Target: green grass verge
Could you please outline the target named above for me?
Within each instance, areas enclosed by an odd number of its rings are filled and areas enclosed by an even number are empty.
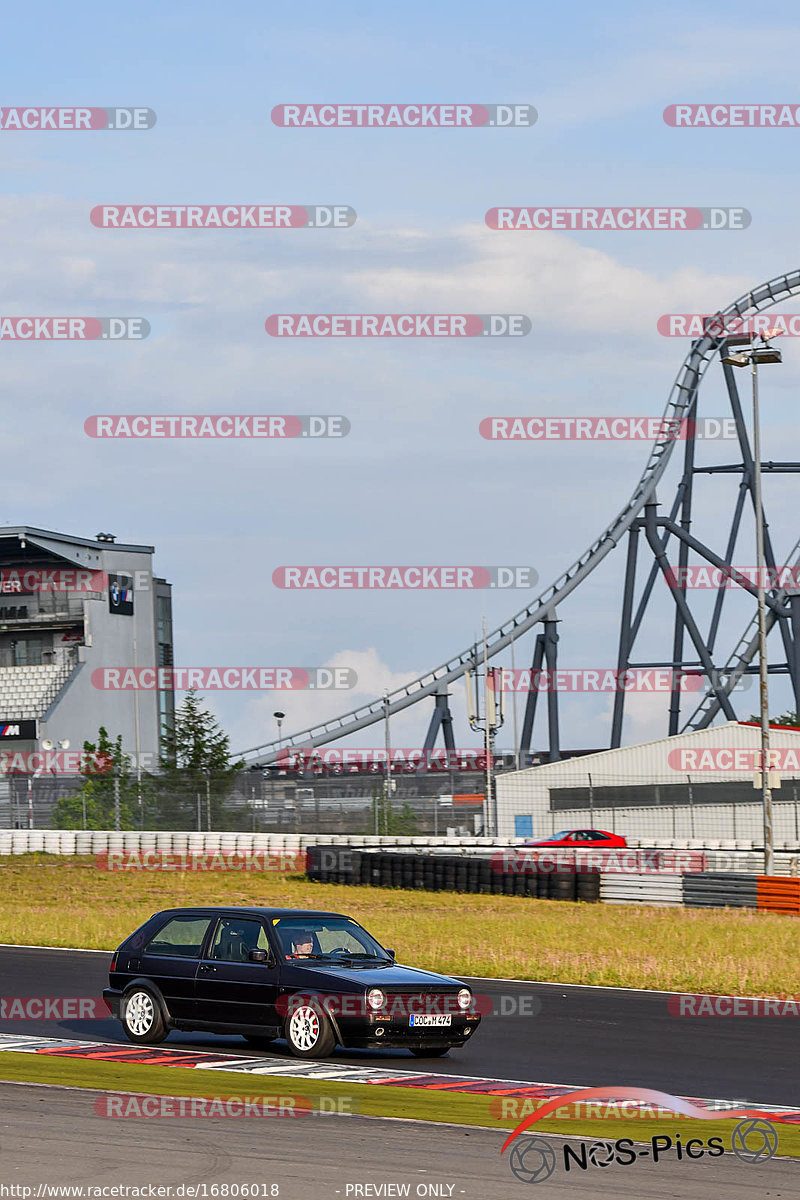
[[[211,873],[154,871],[110,872],[96,868],[92,859],[35,854],[0,858],[0,942],[113,949],[138,925],[158,909],[193,904],[283,905],[344,911],[364,923],[383,944],[396,948],[398,960],[443,973],[738,995],[784,996],[795,994],[800,973],[800,929],[797,916],[743,909],[715,910],[569,903],[508,896],[452,894],[312,883],[301,877],[251,872]]]
[[[444,1093],[381,1085],[354,1084],[273,1076],[236,1076],[227,1072],[76,1060],[56,1056],[5,1052],[0,1053],[0,1080],[58,1085],[97,1090],[177,1097],[309,1097],[313,1108],[319,1107],[321,1097],[342,1099],[344,1110],[358,1115],[437,1122],[511,1130],[519,1123],[519,1117],[496,1117],[498,1098],[449,1092]],[[616,1139],[624,1136],[643,1143],[656,1135],[680,1136],[684,1145],[692,1136],[707,1141],[710,1136],[720,1136],[728,1149],[736,1120],[642,1119],[621,1116],[603,1119],[559,1119],[556,1114],[544,1119],[534,1128],[545,1137],[549,1133],[593,1139]],[[800,1127],[775,1123],[781,1156],[800,1157]],[[87,1106],[94,1107],[94,1099],[87,1099]]]

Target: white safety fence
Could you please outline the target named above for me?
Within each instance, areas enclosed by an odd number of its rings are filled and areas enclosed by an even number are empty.
[[[123,831],[0,830],[0,856],[40,852],[58,855],[99,855],[113,851],[191,854],[299,851],[314,845],[348,846],[356,849],[461,855],[490,855],[503,849],[522,846],[526,839],[376,836],[308,834]],[[763,872],[763,852],[755,847],[753,842],[740,840],[656,839],[649,841],[628,838],[630,849],[703,850],[707,859],[707,871]],[[776,851],[776,874],[795,875],[800,874],[800,848],[784,843]],[[614,878],[633,878],[620,872]]]

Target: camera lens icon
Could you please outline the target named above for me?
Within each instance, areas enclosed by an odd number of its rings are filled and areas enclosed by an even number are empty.
[[[778,1139],[775,1127],[771,1122],[758,1118],[741,1121],[735,1128],[731,1137],[731,1148],[736,1157],[749,1164],[765,1162],[774,1156],[778,1147]]]
[[[525,1138],[518,1138],[512,1148],[509,1158],[510,1169],[517,1179],[525,1183],[537,1183],[548,1179],[554,1172],[556,1165],[555,1151],[551,1145],[541,1137],[534,1136]]]
[[[603,1167],[609,1166],[613,1162],[615,1149],[614,1143],[607,1141],[599,1141],[592,1144],[588,1153],[588,1157],[594,1166]]]

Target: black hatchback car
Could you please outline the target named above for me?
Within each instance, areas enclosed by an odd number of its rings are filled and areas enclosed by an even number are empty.
[[[252,1045],[262,1049],[284,1036],[292,1053],[301,1058],[322,1058],[337,1046],[367,1048],[406,1048],[418,1056],[439,1056],[470,1038],[481,1021],[470,989],[456,979],[396,964],[393,950],[384,949],[358,922],[343,914],[301,909],[221,907],[171,909],[154,915],[122,943],[113,956],[103,998],[131,1041],[142,1043],[162,1042],[171,1029],[241,1034]]]

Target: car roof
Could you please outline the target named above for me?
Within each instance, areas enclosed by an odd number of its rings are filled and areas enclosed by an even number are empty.
[[[279,908],[255,906],[243,906],[219,904],[212,906],[187,906],[162,910],[156,915],[177,914],[207,914],[211,915],[221,913],[251,914],[256,916],[313,918],[336,917],[342,917],[352,920],[347,914],[322,910],[314,910],[290,908]]]

